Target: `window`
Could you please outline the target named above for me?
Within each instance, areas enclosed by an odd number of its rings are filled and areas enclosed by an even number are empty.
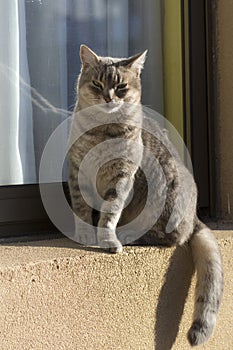
[[[75,85],[80,68],[79,47],[81,43],[85,43],[101,55],[108,55],[125,57],[149,47],[150,52],[144,77],[144,103],[162,112],[163,104],[161,37],[161,31],[159,1],[147,1],[145,6],[142,1],[81,0],[77,1],[52,0],[32,1],[27,0],[4,4],[5,11],[1,11],[5,24],[2,33],[5,37],[5,44],[8,48],[7,54],[2,50],[5,61],[1,58],[3,70],[0,87],[3,92],[1,104],[3,103],[4,109],[2,116],[1,138],[4,146],[0,162],[2,170],[0,177],[0,185],[30,184],[38,182],[38,171],[42,152],[49,137],[55,128],[69,115],[66,111],[72,111],[75,100]],[[64,133],[64,140],[56,147],[59,154],[68,136]],[[157,38],[152,34],[157,32]],[[48,182],[54,180],[48,177]],[[11,31],[6,30],[10,25]]]
[[[143,75],[143,104],[167,116],[173,122],[192,149],[198,181],[203,188],[208,188],[208,165],[199,171],[198,144],[196,133],[200,122],[204,127],[204,137],[208,140],[207,120],[203,113],[206,107],[206,80],[198,79],[194,69],[201,67],[206,78],[206,47],[203,41],[207,34],[205,20],[208,13],[203,2],[199,1],[189,6],[181,0],[175,2],[155,0],[14,0],[0,2],[0,124],[0,137],[1,143],[0,156],[0,235],[3,237],[46,230],[56,230],[49,221],[40,199],[38,184],[38,175],[41,156],[47,140],[59,124],[69,116],[73,109],[75,101],[75,85],[80,68],[79,49],[80,44],[85,43],[100,55],[119,56],[129,56],[149,48],[149,52]],[[202,98],[201,111],[198,121],[194,117],[193,108],[196,98],[201,94]],[[68,130],[65,130],[60,145],[55,149],[58,155],[67,141]],[[208,206],[209,194],[204,191],[203,201],[204,206]],[[208,154],[208,141],[201,152],[205,159]],[[198,61],[192,60],[189,65],[189,54],[199,57]],[[53,183],[53,177],[48,176],[47,183]],[[202,179],[204,170],[204,186]],[[197,26],[200,30],[195,33]]]
[[[47,218],[39,198],[38,175],[41,156],[47,141],[52,133],[61,122],[68,117],[72,110],[75,102],[75,85],[80,68],[79,49],[80,44],[85,43],[100,55],[119,56],[129,56],[149,48],[149,54],[143,77],[143,104],[163,113],[163,84],[161,14],[160,1],[122,0],[56,0],[17,0],[0,2],[0,44],[2,48],[0,52],[0,87],[1,119],[0,137],[1,141],[0,160],[0,192],[1,196],[0,205],[1,214],[0,229],[4,234],[9,231],[17,229],[16,235],[21,227],[24,232],[29,221],[28,230],[39,230],[46,226]],[[68,129],[56,150],[58,155],[67,143]],[[48,176],[47,183],[53,182],[53,178]]]

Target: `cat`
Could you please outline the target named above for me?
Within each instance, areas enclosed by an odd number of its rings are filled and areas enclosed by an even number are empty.
[[[80,46],[80,55],[82,66],[77,85],[77,99],[73,117],[74,125],[81,135],[77,141],[73,141],[68,152],[68,181],[73,211],[80,220],[76,230],[88,235],[87,240],[95,235],[99,246],[113,253],[122,252],[122,243],[127,243],[123,236],[118,235],[116,230],[128,225],[132,221],[136,220],[147,204],[149,215],[141,217],[134,227],[145,226],[150,222],[149,230],[135,240],[134,244],[150,244],[168,246],[181,246],[186,243],[190,245],[197,274],[194,319],[188,334],[188,340],[192,346],[199,345],[208,339],[213,332],[216,321],[216,317],[222,297],[223,289],[223,274],[221,256],[219,248],[215,238],[208,227],[198,219],[196,214],[197,190],[193,177],[180,160],[179,156],[173,152],[166,132],[158,126],[145,118],[146,122],[139,117],[144,113],[141,103],[142,88],[141,83],[141,73],[146,57],[147,51],[128,58],[122,58],[100,57],[84,44]],[[101,158],[115,150],[110,146],[113,142],[118,150],[125,151],[131,158],[116,156],[99,163],[98,173],[96,179],[96,184],[91,183],[92,171],[91,164],[97,161],[97,154]],[[93,210],[93,184],[97,189],[98,193],[104,200],[100,211]],[[88,159],[86,168],[81,169],[81,163],[88,152],[100,145],[102,149],[93,153]],[[86,126],[93,115],[97,118],[102,116],[105,122],[101,124],[93,123],[91,128]],[[146,167],[149,162],[153,163],[146,176],[143,171],[142,162]],[[78,173],[82,174],[82,188],[86,195],[81,194]],[[86,231],[86,225],[82,226],[83,221],[90,225],[90,231]],[[154,218],[150,210],[156,207],[157,212]],[[118,115],[122,117],[116,122]],[[145,200],[150,195],[150,201]],[[90,109],[93,113],[86,113]],[[151,218],[154,219],[151,226]]]

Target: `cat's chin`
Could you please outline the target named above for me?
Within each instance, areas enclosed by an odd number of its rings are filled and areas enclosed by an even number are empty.
[[[118,112],[123,104],[121,102],[117,102],[111,101],[112,102],[107,102],[109,103],[99,105],[98,108],[105,113],[111,114],[112,113]]]

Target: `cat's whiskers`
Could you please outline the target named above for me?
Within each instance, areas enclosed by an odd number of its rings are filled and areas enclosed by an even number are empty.
[[[73,104],[68,106],[68,111],[73,111],[74,107],[75,107],[75,103]]]

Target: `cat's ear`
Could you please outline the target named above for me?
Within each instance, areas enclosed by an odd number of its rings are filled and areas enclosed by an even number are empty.
[[[137,77],[138,75],[139,77],[142,69],[143,69],[146,58],[146,57],[148,50],[145,50],[144,52],[137,54],[127,59],[128,65],[131,67],[136,70]]]
[[[81,45],[80,48],[80,56],[82,63],[84,71],[87,67],[91,66],[91,67],[95,65],[98,61],[99,59],[97,55],[89,48],[85,45]]]

